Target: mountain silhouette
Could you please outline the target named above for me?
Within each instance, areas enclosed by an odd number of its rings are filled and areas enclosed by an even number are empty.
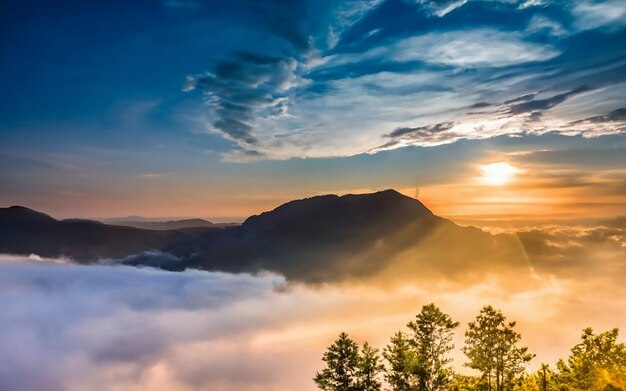
[[[115,222],[115,225],[131,227],[149,230],[176,230],[188,228],[203,227],[214,227],[225,226],[221,224],[215,224],[203,219],[182,219],[181,220],[153,221],[122,220]]]
[[[179,231],[161,231],[143,230],[130,227],[107,225],[96,221],[77,219],[71,219],[59,221],[46,214],[27,208],[19,206],[13,206],[8,208],[0,208],[0,253],[4,253],[28,255],[33,254],[45,257],[63,257],[83,263],[87,263],[106,258],[120,258],[148,250],[162,248],[170,244],[184,241],[190,234]]]
[[[126,264],[155,266],[171,270],[190,268],[230,272],[256,272],[264,270],[279,273],[291,279],[315,282],[368,276],[393,266],[400,271],[427,273],[435,263],[438,268],[459,269],[477,262],[513,260],[501,236],[494,236],[472,227],[461,227],[446,219],[436,216],[418,200],[405,196],[392,189],[369,194],[318,196],[289,202],[271,211],[250,217],[241,225],[221,228],[201,227],[166,230],[150,230],[119,226],[84,220],[56,220],[49,216],[23,207],[0,208],[0,253],[35,254],[45,257],[65,257],[81,262],[95,262],[99,260],[115,258]]]

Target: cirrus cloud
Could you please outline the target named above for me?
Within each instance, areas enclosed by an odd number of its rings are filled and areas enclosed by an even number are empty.
[[[237,47],[210,62],[207,72],[190,77],[186,89],[202,90],[209,113],[209,130],[222,135],[234,144],[223,156],[228,161],[344,156],[412,145],[430,146],[465,139],[482,139],[505,135],[518,136],[549,133],[594,136],[619,133],[623,130],[612,125],[593,129],[575,126],[574,122],[618,109],[614,103],[625,98],[622,86],[626,81],[622,42],[626,33],[621,23],[621,7],[615,3],[530,1],[452,1],[442,2],[391,0],[360,3],[351,7],[338,7],[325,3],[315,10],[304,0],[284,9],[273,3],[266,7],[278,9],[285,28],[272,27],[277,21],[263,6],[257,15],[261,23],[251,26],[274,44],[262,54],[257,46]],[[419,128],[449,122],[458,124],[451,132],[438,134],[437,139],[415,137],[398,142],[385,140],[390,129]],[[526,95],[534,98],[508,105],[509,112],[482,110],[467,113],[467,108],[490,102],[507,102]],[[584,113],[572,103],[577,100],[586,103]]]

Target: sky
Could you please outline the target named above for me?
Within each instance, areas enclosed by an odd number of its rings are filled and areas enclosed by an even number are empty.
[[[461,224],[479,226],[510,247],[506,257],[474,251],[472,238],[450,247],[464,257],[448,256],[428,239],[380,260],[380,267],[365,276],[338,276],[318,284],[266,272],[254,275],[188,270],[178,272],[122,266],[123,259],[105,259],[86,267],[70,260],[0,254],[0,362],[0,389],[62,391],[166,390],[267,391],[314,390],[312,379],[324,350],[342,330],[379,348],[431,301],[462,324],[455,334],[454,369],[464,372],[463,331],[483,305],[491,304],[515,321],[530,351],[537,354],[529,369],[564,358],[588,325],[600,332],[616,327],[626,330],[624,307],[626,267],[626,2],[622,0],[291,0],[200,0],[0,1],[0,207],[23,205],[59,217],[201,217],[216,221],[239,221],[288,201],[320,194],[362,193],[392,188],[422,201],[433,212]]]
[[[448,216],[495,214],[506,219],[527,213],[529,204],[537,208],[535,215],[558,217],[604,216],[625,210],[626,122],[626,6],[623,1],[474,0],[442,1],[416,0],[310,1],[207,1],[191,0],[83,2],[27,0],[0,4],[0,81],[4,87],[0,92],[0,203],[25,205],[61,217],[105,217],[129,215],[240,218],[272,208],[288,200],[323,193],[346,193],[394,188],[422,199],[437,213]],[[508,163],[513,169],[506,181],[481,180],[485,164]]]
[[[626,8],[622,1],[428,1],[424,0],[320,1],[240,1],[224,2],[173,0],[95,3],[28,1],[2,3],[0,80],[5,87],[0,92],[0,203],[28,205],[60,217],[105,217],[129,215],[240,218],[266,210],[288,200],[323,193],[344,193],[396,188],[409,195],[419,194],[435,212],[448,216],[491,214],[514,216],[535,204],[537,216],[602,216],[624,208],[626,47]],[[508,192],[479,180],[483,165],[505,161],[517,169]]]

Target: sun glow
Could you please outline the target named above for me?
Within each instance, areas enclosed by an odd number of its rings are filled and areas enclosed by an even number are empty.
[[[484,165],[480,167],[482,174],[481,181],[486,184],[494,186],[500,186],[508,183],[512,180],[514,176],[519,170],[508,163],[504,162],[493,163]]]

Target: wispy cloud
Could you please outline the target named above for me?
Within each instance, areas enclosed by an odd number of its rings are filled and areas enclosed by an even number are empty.
[[[207,73],[190,77],[186,88],[202,90],[210,113],[210,128],[234,142],[233,150],[224,155],[230,160],[283,159],[294,157],[345,156],[374,150],[386,143],[385,149],[410,145],[432,145],[464,139],[480,139],[502,135],[539,134],[549,132],[597,135],[616,133],[615,127],[592,131],[567,125],[583,118],[570,101],[588,99],[586,119],[620,108],[611,104],[624,94],[610,89],[626,81],[626,69],[620,59],[624,54],[620,2],[582,2],[574,4],[544,1],[448,1],[444,2],[387,0],[355,4],[351,7],[336,7],[325,4],[313,10],[305,0],[283,8],[271,3],[261,8],[249,28],[257,29],[273,43],[266,54],[258,54],[254,47],[240,47],[212,62]],[[448,132],[438,132],[437,136],[405,138],[401,143],[385,140],[391,129],[420,128],[451,122],[457,125]],[[485,101],[508,106],[508,115],[500,111],[476,110],[471,116],[463,111],[470,107],[486,109]]]
[[[573,13],[576,18],[575,26],[581,29],[608,28],[611,29],[618,28],[626,24],[626,4],[622,1],[617,0],[599,1],[593,1],[583,0],[574,2]]]

